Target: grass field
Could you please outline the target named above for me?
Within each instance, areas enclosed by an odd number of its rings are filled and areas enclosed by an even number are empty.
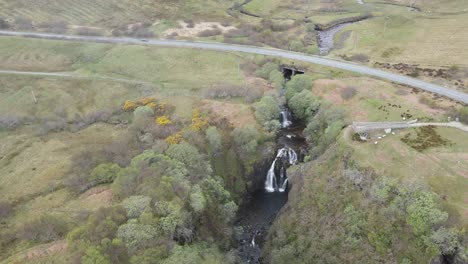
[[[175,114],[181,118],[190,118],[194,107],[200,107],[204,89],[208,89],[215,84],[227,84],[240,88],[245,82],[243,73],[237,67],[244,59],[234,54],[189,50],[165,49],[135,46],[115,46],[100,44],[6,38],[0,42],[1,69],[7,70],[72,72],[88,78],[47,77],[0,74],[0,115],[30,116],[42,120],[49,117],[55,117],[60,112],[66,112],[67,120],[73,119],[76,114],[83,116],[96,111],[119,109],[125,100],[139,98],[143,96],[154,96],[176,107]],[[63,187],[63,180],[68,175],[73,155],[85,151],[98,152],[115,138],[126,132],[126,128],[119,128],[113,125],[97,124],[75,133],[67,132],[50,133],[39,137],[35,121],[31,126],[20,127],[13,132],[0,131],[0,186],[1,199],[15,204],[15,215],[7,219],[5,224],[11,229],[16,228],[27,220],[49,212],[62,215],[68,220],[81,211],[92,210],[103,205],[112,198],[112,193],[105,191],[77,196]],[[21,256],[36,244],[26,243],[14,243],[10,246],[0,250],[0,256],[14,256],[5,263],[20,259],[19,263],[25,263]],[[116,80],[99,78],[93,79],[92,76],[134,79],[145,81],[147,83],[134,83]],[[63,259],[63,251],[43,260],[45,262]],[[38,103],[34,103],[31,91],[35,94]],[[250,110],[247,105],[241,105],[242,109]]]
[[[178,49],[138,46],[113,45],[42,40],[30,40],[18,38],[2,38],[0,45],[0,69],[9,70],[42,71],[48,72],[53,71],[65,71],[69,72],[76,71],[82,74],[91,75],[103,75],[108,77],[125,78],[151,82],[166,88],[186,90],[198,90],[220,82],[231,84],[243,82],[243,77],[238,71],[238,66],[243,59],[235,54],[187,49]]]
[[[177,0],[173,1],[161,0],[153,1],[149,0],[135,1],[125,1],[111,0],[97,1],[85,0],[81,1],[61,0],[54,0],[38,1],[24,0],[16,1],[0,0],[0,17],[14,19],[18,17],[32,20],[38,22],[56,21],[60,20],[76,25],[84,25],[104,27],[111,27],[123,24],[142,22],[147,22],[152,23],[159,19],[169,18],[176,19],[186,19],[209,18],[213,19],[227,17],[225,10],[231,5],[231,1],[221,0],[211,0],[202,2],[195,0]]]
[[[419,152],[400,140],[407,133],[415,134],[414,129],[396,130],[396,135],[390,134],[383,138],[377,139],[385,133],[381,130],[371,134],[371,138],[366,144],[350,140],[350,129],[340,142],[350,146],[354,149],[354,157],[362,166],[374,168],[378,174],[397,178],[406,183],[417,183],[418,185],[429,186],[441,197],[456,222],[463,226],[468,226],[468,208],[466,207],[468,182],[468,157],[466,151],[468,147],[468,134],[460,130],[449,128],[437,128],[436,132],[444,139],[449,140],[449,145],[432,148]],[[431,118],[439,122],[445,122],[444,109],[433,109],[418,102],[419,95],[411,93],[404,95],[395,94],[402,88],[381,81],[364,78],[349,78],[339,80],[319,80],[315,82],[312,91],[326,100],[343,106],[349,113],[350,121],[403,121],[401,114],[408,111],[415,118]],[[343,100],[340,95],[340,90],[350,86],[356,87],[357,92],[353,99]],[[438,104],[445,107],[460,107],[450,102],[439,100]],[[401,108],[388,106],[388,104],[401,106]],[[385,105],[385,111],[380,107]],[[377,146],[373,141],[378,141]]]

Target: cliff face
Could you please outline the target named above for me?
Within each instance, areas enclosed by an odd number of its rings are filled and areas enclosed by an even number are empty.
[[[417,186],[403,186],[395,180],[376,175],[371,168],[362,168],[354,161],[350,150],[336,144],[327,150],[319,159],[291,168],[288,172],[292,187],[289,193],[289,200],[276,219],[269,233],[263,255],[266,263],[427,263],[441,254],[441,244],[434,240],[434,234],[441,231],[440,226],[446,224],[448,214],[440,210],[437,198],[431,191]],[[463,252],[463,247],[459,246],[458,253]],[[462,241],[459,236],[456,241]]]

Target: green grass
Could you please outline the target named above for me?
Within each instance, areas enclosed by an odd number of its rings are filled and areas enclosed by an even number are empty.
[[[254,0],[243,7],[248,12],[259,15],[264,16],[270,15],[272,11],[274,11],[279,5],[283,3],[283,1],[279,0]]]
[[[83,74],[99,75],[140,80],[154,83],[168,89],[189,90],[196,90],[222,82],[230,84],[235,84],[243,82],[243,77],[238,72],[238,64],[242,63],[242,59],[234,54],[190,49],[178,49],[124,45],[114,45],[43,40],[32,40],[17,38],[1,38],[6,41],[0,42],[0,58],[0,69],[11,70],[44,71],[76,71]]]
[[[466,201],[468,195],[466,191],[468,187],[468,179],[464,173],[468,167],[468,162],[462,157],[466,157],[466,150],[468,146],[468,134],[462,131],[452,128],[435,128],[436,132],[444,139],[454,143],[449,145],[434,148],[430,148],[420,153],[400,140],[409,132],[414,133],[413,129],[405,130],[397,130],[397,135],[390,135],[384,138],[376,145],[371,142],[364,143],[352,142],[348,142],[353,148],[356,159],[364,166],[372,167],[379,173],[386,176],[395,177],[406,183],[416,183],[429,186],[441,197],[444,198],[447,209],[454,213],[451,215],[457,220],[459,224],[466,227],[468,224]]]
[[[190,0],[176,0],[172,1],[158,0],[129,1],[109,0],[98,1],[86,0],[79,1],[65,0],[40,1],[24,0],[14,1],[0,0],[0,17],[10,18],[13,19],[17,17],[26,18],[38,22],[63,20],[71,24],[96,26],[105,27],[112,27],[118,25],[139,22],[148,22],[152,23],[159,19],[167,18],[176,19],[200,18],[205,19],[211,19],[227,17],[229,15],[224,11],[231,5],[230,1],[223,0],[219,1],[213,0],[204,1]]]

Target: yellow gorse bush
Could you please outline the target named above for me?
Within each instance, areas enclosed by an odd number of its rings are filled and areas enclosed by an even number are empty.
[[[198,110],[194,110],[192,114],[192,121],[191,128],[196,131],[200,131],[201,130],[208,125],[208,121],[203,117],[201,115],[199,111]]]
[[[134,111],[137,107],[142,106],[147,106],[155,110],[159,107],[158,106],[156,103],[156,99],[151,97],[145,97],[135,101],[127,100],[125,101],[123,107],[121,108],[125,111],[129,111],[127,112]]]
[[[174,134],[170,136],[165,139],[166,143],[169,143],[167,144],[172,145],[180,143],[183,139],[182,135],[179,133],[175,133],[177,134]]]
[[[172,123],[172,121],[166,116],[160,116],[155,119],[155,122],[160,125],[168,125]]]
[[[128,100],[127,99],[124,103],[123,108],[124,111],[134,111],[138,106],[135,102]]]

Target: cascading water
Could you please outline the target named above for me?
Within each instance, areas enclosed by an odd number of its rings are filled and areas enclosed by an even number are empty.
[[[281,118],[281,120],[282,128],[286,128],[290,126],[292,123],[291,119],[291,115],[287,109],[284,109],[284,110],[280,112]]]
[[[297,160],[297,154],[293,149],[288,147],[283,148],[279,149],[277,155],[270,168],[267,174],[265,185],[265,190],[268,192],[276,192],[274,191],[282,192],[286,191],[288,180],[285,174],[287,164],[292,165],[296,164]],[[279,181],[278,181],[276,172],[280,171],[279,172]],[[277,168],[277,164],[279,164],[279,168]]]

